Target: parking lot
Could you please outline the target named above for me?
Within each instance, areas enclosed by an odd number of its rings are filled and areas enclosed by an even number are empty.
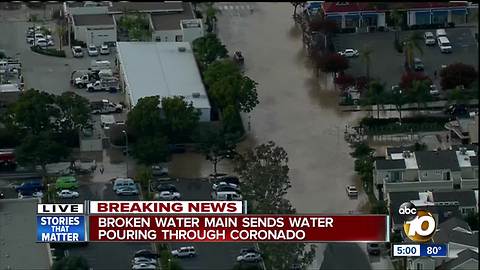
[[[370,76],[386,83],[387,89],[391,86],[399,83],[402,74],[404,70],[404,54],[397,52],[394,47],[394,32],[377,32],[371,33],[337,34],[334,40],[336,50],[340,51],[347,48],[357,49],[360,53],[360,57],[350,58],[350,68],[345,72],[357,76],[366,76],[366,63],[361,59],[362,50],[370,47],[373,51],[371,55]],[[460,28],[450,28],[446,29],[447,35],[453,47],[452,53],[448,54],[441,53],[438,45],[426,46],[423,40],[418,42],[424,54],[414,51],[415,56],[421,59],[425,66],[425,74],[434,80],[434,72],[436,69],[438,75],[441,66],[459,62],[472,65],[478,70],[478,46],[470,28],[464,27]],[[400,33],[400,40],[404,40],[415,31],[404,31]],[[423,37],[424,32],[431,32],[435,34],[435,29],[428,29],[426,30],[415,30]]]
[[[239,255],[240,249],[253,246],[249,243],[172,243],[170,246],[172,250],[182,246],[194,246],[196,250],[197,256],[192,258],[178,259],[183,269],[205,269],[208,265],[208,269],[232,269],[236,261],[236,257]],[[212,190],[211,187],[211,183],[205,180],[195,179],[181,179],[176,181],[172,181],[171,184],[174,184],[181,194],[183,200],[211,200],[210,195]]]

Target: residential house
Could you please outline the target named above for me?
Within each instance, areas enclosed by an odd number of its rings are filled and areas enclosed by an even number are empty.
[[[392,152],[385,157],[387,158],[374,161],[373,180],[376,187],[375,194],[379,199],[385,199],[387,193],[393,192],[410,191],[432,191],[461,189],[462,190],[469,190],[478,189],[478,159],[476,151],[465,148],[460,148],[456,150],[416,151],[412,152],[407,150],[400,153]]]
[[[105,43],[113,43],[117,41],[117,33],[116,22],[111,14],[87,14],[83,15],[72,15],[72,24],[74,32],[74,38],[79,41],[81,41],[89,45],[92,44],[96,46],[100,46]]]
[[[468,5],[467,2],[460,1],[442,2],[328,2],[324,1],[322,5],[322,14],[325,18],[335,21],[339,29],[349,29],[353,31],[359,31],[363,30],[367,31],[382,30],[388,27],[394,27],[393,23],[390,19],[390,14],[396,9],[402,16],[404,25],[410,27],[418,27],[426,25],[433,25],[446,26],[449,24],[467,24]]]
[[[449,270],[456,269],[461,270],[474,269],[478,269],[478,231],[472,231],[469,225],[463,220],[457,217],[453,217],[439,224],[437,230],[433,237],[433,243],[437,243],[448,244],[449,248],[448,255],[447,257],[430,258],[426,257],[411,257],[407,259],[407,269],[414,270]]]

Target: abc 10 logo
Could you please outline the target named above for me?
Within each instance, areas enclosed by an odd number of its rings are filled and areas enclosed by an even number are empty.
[[[415,242],[427,242],[431,240],[436,230],[437,225],[435,219],[429,211],[417,209],[413,203],[409,202],[404,202],[399,208],[398,213],[403,217],[404,223],[403,227],[405,235],[411,240]]]

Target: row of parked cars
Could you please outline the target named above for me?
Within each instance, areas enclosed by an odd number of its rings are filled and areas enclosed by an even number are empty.
[[[209,175],[209,181],[212,182],[212,189],[211,198],[215,200],[228,200],[226,201],[235,200],[242,200],[242,196],[240,192],[240,183],[238,177],[229,175],[224,173],[218,173]]]
[[[429,46],[433,46],[437,43],[442,53],[451,53],[452,51],[452,46],[447,36],[445,29],[438,29],[435,31],[435,35],[431,32],[425,32],[424,35],[425,45]]]
[[[78,198],[80,194],[74,189],[78,189],[79,185],[77,179],[73,176],[62,176],[56,179],[55,186],[57,198],[63,199]],[[15,191],[18,193],[18,198],[22,199],[25,198],[30,198],[34,197],[38,198],[42,198],[44,194],[45,188],[40,180],[33,180],[35,181],[24,182],[18,186],[14,186]]]
[[[110,54],[110,49],[108,45],[106,44],[102,44],[99,49],[97,46],[93,45],[89,45],[87,48],[87,54],[92,57],[95,57],[101,55],[106,55]],[[80,46],[72,46],[72,53],[75,58],[80,58],[84,56],[84,52],[82,47]]]
[[[34,46],[38,46],[44,48],[50,47],[55,45],[54,42],[53,36],[49,35],[45,28],[44,28],[40,26],[30,26],[32,27],[28,27],[26,34],[26,42],[31,45]]]

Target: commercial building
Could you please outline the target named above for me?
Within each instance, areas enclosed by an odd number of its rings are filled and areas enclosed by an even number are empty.
[[[34,198],[31,199],[0,199],[0,269],[50,269],[52,263],[52,259],[50,251],[50,245],[47,243],[36,243],[36,215],[38,199]]]
[[[117,41],[117,32],[116,23],[112,15],[108,14],[90,14],[86,15],[72,15],[72,24],[74,31],[74,37],[76,40],[84,42],[89,45],[92,44],[96,46],[100,46],[105,43],[113,43]]]
[[[169,97],[178,96],[184,97],[187,102],[191,102],[201,113],[200,117],[200,121],[210,121],[211,107],[192,50],[191,45],[187,42],[118,42],[117,46],[118,54],[118,61],[122,86],[126,94],[126,102],[128,107],[134,107],[140,98],[151,96]]]
[[[395,149],[399,152],[387,150],[387,154],[386,159],[379,159],[374,162],[374,166],[373,175],[375,188],[375,195],[380,199],[385,199],[387,193],[391,192],[412,191],[429,191],[452,190],[460,189],[465,190],[469,190],[478,189],[478,159],[477,150],[471,150],[466,147],[460,147],[459,149],[453,150],[423,151],[412,152],[408,150],[401,149]]]
[[[436,25],[445,27],[451,24],[459,25],[467,23],[468,7],[468,3],[462,1],[440,2],[328,2],[324,1],[321,10],[323,16],[329,20],[335,21],[339,29],[349,29],[353,31],[366,31],[383,30],[387,27],[395,27],[391,17],[392,11],[398,11],[401,17],[404,26],[413,27],[421,27],[427,25]]]

